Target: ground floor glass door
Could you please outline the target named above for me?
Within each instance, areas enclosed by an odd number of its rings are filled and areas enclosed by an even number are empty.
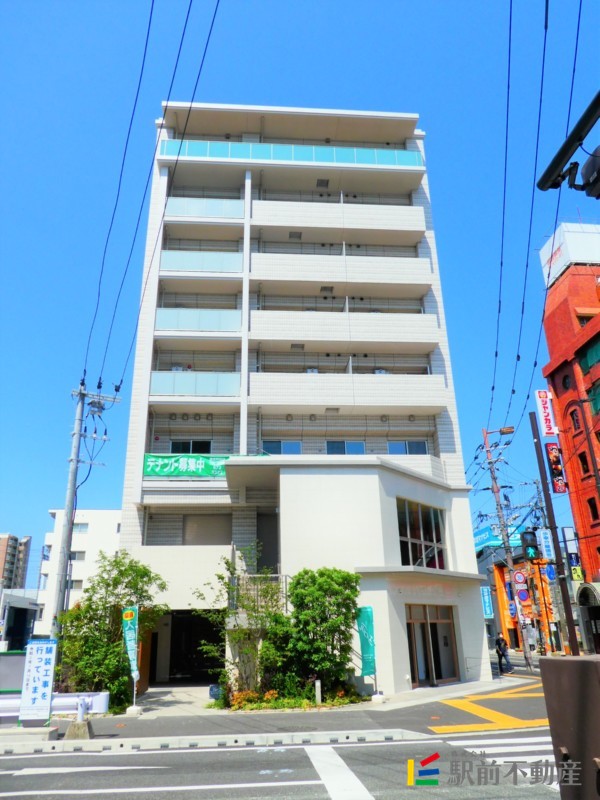
[[[446,606],[406,605],[407,621],[407,634],[413,687],[434,685],[458,679],[457,659],[452,607]]]

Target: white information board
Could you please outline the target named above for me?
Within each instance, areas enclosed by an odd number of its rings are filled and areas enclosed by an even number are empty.
[[[55,639],[29,640],[27,647],[19,716],[19,720],[48,720],[50,715],[57,645]]]

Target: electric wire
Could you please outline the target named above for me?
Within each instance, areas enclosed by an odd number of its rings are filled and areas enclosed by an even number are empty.
[[[156,156],[161,140],[161,134],[164,127],[164,113],[157,135],[153,154],[151,160],[142,197],[139,208],[132,241],[128,257],[114,305],[100,372],[101,383],[119,303],[126,278],[128,273],[136,243],[148,191],[153,173]],[[185,38],[193,2],[193,0],[189,0],[188,6],[180,39],[176,58],[168,91],[165,112],[166,112],[171,96]],[[120,390],[123,378],[115,386],[116,393]]]
[[[515,393],[516,380],[518,368],[521,358],[520,352],[524,322],[527,285],[530,259],[530,253],[536,192],[536,180],[540,140],[544,82],[548,32],[548,25],[547,2],[544,26],[543,49],[540,82],[537,124],[534,162],[532,182],[529,221],[526,252],[525,269],[524,274],[519,328],[515,362],[509,399],[503,427],[507,425],[507,423]]]
[[[210,26],[205,43],[202,57],[198,71],[185,122],[181,135],[179,146],[170,180],[173,180],[175,176],[191,113],[194,100],[206,57],[220,4],[220,0],[216,0],[215,6]],[[150,266],[153,263],[158,243],[162,235],[162,224],[166,211],[166,201],[162,214],[158,232],[149,262],[149,266],[144,283],[136,320],[134,331],[120,380],[118,385],[119,389],[122,384],[133,349],[137,335],[141,313],[151,271]]]
[[[155,0],[151,0],[150,12],[147,27],[142,60],[134,101],[130,117],[127,134],[122,157],[116,195],[108,231],[106,235],[98,283],[95,308],[87,340],[84,362],[83,375],[85,379],[91,341],[99,309],[101,294],[101,289],[109,242],[115,218],[120,196],[125,163],[127,154],[133,122],[136,110],[145,67],[148,45],[152,23]]]
[[[504,258],[505,232],[507,187],[508,155],[509,131],[511,62],[512,46],[512,24],[513,2],[510,0],[509,9],[509,18],[507,72],[506,111],[504,157],[503,192],[501,226],[500,268],[499,273],[498,300],[493,374],[492,381],[490,403],[486,428],[489,428],[495,396],[495,386],[498,363],[500,327],[502,300],[502,293]]]

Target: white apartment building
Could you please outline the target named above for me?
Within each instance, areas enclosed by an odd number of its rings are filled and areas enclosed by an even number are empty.
[[[83,591],[87,588],[89,581],[96,573],[98,559],[101,551],[111,556],[119,549],[121,510],[76,510],[75,515],[71,548],[71,557],[68,564],[70,575],[68,580],[65,605],[70,608],[81,599]],[[51,635],[54,606],[56,599],[58,564],[58,550],[60,546],[64,515],[64,510],[49,510],[54,522],[53,530],[45,534],[39,580],[37,601],[39,606],[38,615],[33,632],[36,637],[47,637]]]
[[[415,114],[171,103],[157,123],[159,136],[151,195],[124,490],[122,546],[169,581],[165,600],[174,611],[153,637],[150,680],[198,679],[204,671],[196,645],[202,625],[189,609],[200,605],[193,593],[211,581],[223,557],[259,542],[259,566],[289,577],[305,567],[338,566],[361,574],[361,605],[373,607],[378,687],[387,693],[439,682],[487,678],[490,674],[456,410],[421,131]]]

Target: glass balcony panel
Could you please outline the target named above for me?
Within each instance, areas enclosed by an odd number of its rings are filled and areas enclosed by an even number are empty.
[[[251,159],[251,144],[243,142],[230,142],[230,158],[247,159]]]
[[[252,159],[265,160],[272,160],[272,144],[267,144],[255,143],[251,145]]]
[[[293,161],[300,161],[311,162],[315,160],[314,153],[314,147],[307,145],[293,145]]]
[[[214,142],[208,142],[208,153],[209,157],[220,158],[228,158],[230,155],[229,149],[230,147],[229,142],[223,141],[218,141]]]
[[[243,254],[239,252],[193,251],[163,250],[161,256],[161,271],[216,272],[241,273],[243,269]]]
[[[183,143],[180,155],[194,157],[232,158],[262,161],[290,161],[369,164],[375,164],[388,166],[420,167],[424,165],[420,152],[397,149],[380,149],[353,147],[342,147],[254,143],[245,143],[221,141],[212,142],[191,140]],[[180,142],[176,140],[169,140],[161,142],[161,154],[172,157],[178,155]]]
[[[335,162],[335,152],[336,148],[329,146],[314,146],[314,160],[321,162]]]
[[[152,372],[150,393],[154,395],[218,396],[237,397],[240,393],[240,373],[186,372]]]
[[[396,152],[392,150],[386,150],[379,149],[375,150],[376,158],[376,163],[379,165],[396,165],[397,162],[396,157]]]
[[[218,331],[239,331],[241,327],[241,311],[230,309],[182,309],[158,308],[156,316],[156,330]]]
[[[369,148],[355,148],[356,158],[356,163],[361,164],[376,164],[376,153],[375,149]]]
[[[272,157],[274,160],[289,161],[293,161],[293,146],[289,145],[273,144],[272,147]]]
[[[335,159],[336,163],[356,163],[355,152],[355,148],[335,148]]]
[[[203,198],[177,197],[169,197],[167,201],[166,211],[167,215],[182,216],[205,217],[216,217],[243,218],[244,214],[244,205],[243,200],[231,199]]]

